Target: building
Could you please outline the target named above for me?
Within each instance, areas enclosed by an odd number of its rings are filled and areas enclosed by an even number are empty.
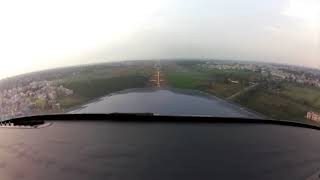
[[[318,113],[312,112],[308,112],[306,118],[313,121],[320,123],[320,115]]]

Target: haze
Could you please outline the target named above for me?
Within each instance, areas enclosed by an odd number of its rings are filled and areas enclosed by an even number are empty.
[[[0,79],[14,75],[49,68],[81,64],[121,60],[142,59],[206,58],[263,61],[296,64],[313,67],[319,67],[320,63],[320,2],[316,0],[241,0],[198,0],[194,1],[178,0],[106,0],[102,1],[94,0],[31,0],[27,1],[11,0],[9,1],[0,1]]]

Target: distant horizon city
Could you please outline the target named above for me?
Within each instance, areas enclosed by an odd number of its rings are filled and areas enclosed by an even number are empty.
[[[248,60],[240,59],[242,60],[236,59],[228,59],[208,58],[155,58],[153,59],[128,59],[122,60],[104,61],[92,62],[88,63],[76,64],[72,64],[64,66],[57,66],[29,71],[21,73],[11,75],[4,77],[0,77],[0,81],[5,79],[23,75],[26,74],[34,73],[52,70],[56,69],[73,67],[82,66],[87,66],[99,64],[117,63],[135,61],[175,61],[179,60],[194,61],[192,60],[199,61],[219,61],[224,62],[222,61],[231,62],[243,63],[270,64],[274,64],[290,66],[296,66],[298,67],[319,70],[320,73],[320,65],[316,66],[308,66],[301,64],[286,63],[269,61],[260,61]]]
[[[92,63],[40,71],[4,79],[0,81],[0,119],[7,119],[38,114],[42,112],[51,113],[60,113],[67,112],[97,98],[124,90],[143,88],[151,88],[157,90],[174,88],[184,90],[188,89],[208,93],[220,98],[239,103],[264,115],[258,117],[273,117],[298,121],[310,121],[320,122],[320,115],[317,109],[320,99],[320,70],[301,66],[275,63],[213,59],[205,58],[200,59],[190,58],[178,59],[136,60],[118,61],[103,63]],[[279,106],[268,99],[270,99],[282,100]],[[262,104],[270,107],[267,112]],[[157,101],[167,102],[164,98]],[[98,111],[87,110],[94,113]]]

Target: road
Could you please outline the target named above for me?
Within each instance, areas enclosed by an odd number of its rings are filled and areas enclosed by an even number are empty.
[[[231,100],[236,98],[247,92],[252,90],[259,86],[259,83],[256,84],[251,86],[250,86],[244,89],[243,90],[236,93],[227,98],[227,100]]]
[[[161,71],[161,67],[160,63],[156,63],[158,64],[155,64],[155,72],[152,76],[150,80],[151,83],[152,81],[152,86],[159,88],[161,88],[162,85],[163,87],[164,82],[165,82],[163,74]]]

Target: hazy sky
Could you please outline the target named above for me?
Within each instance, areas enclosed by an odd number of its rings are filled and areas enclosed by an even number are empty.
[[[205,58],[236,59],[298,64],[309,66],[319,67],[320,63],[320,0],[163,0],[41,0],[0,0],[0,79],[13,75],[38,70],[69,65],[130,59],[181,58]]]

